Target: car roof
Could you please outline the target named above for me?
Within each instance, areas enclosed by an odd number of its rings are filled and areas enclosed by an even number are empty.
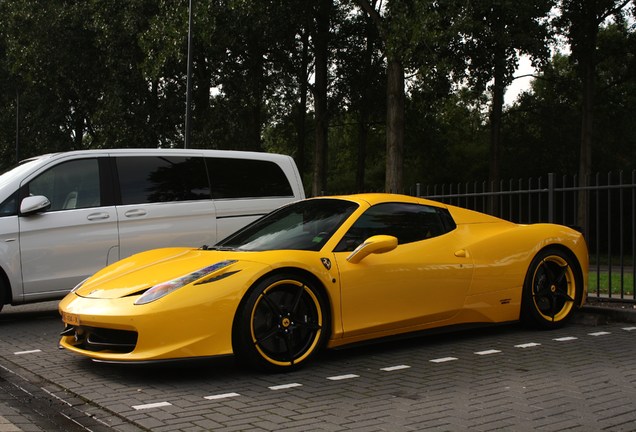
[[[364,202],[372,206],[381,203],[396,202],[420,204],[430,205],[442,208],[447,208],[446,204],[422,198],[407,195],[387,193],[359,193],[361,194],[343,195],[333,196],[315,197],[318,198],[323,198],[344,199],[360,203]]]

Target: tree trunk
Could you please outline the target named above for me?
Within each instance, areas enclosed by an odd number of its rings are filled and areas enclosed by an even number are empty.
[[[297,139],[297,145],[296,162],[301,178],[303,177],[305,169],[305,143],[306,127],[307,107],[308,85],[308,77],[307,70],[309,62],[309,31],[307,28],[302,35],[302,43],[301,66],[298,72],[298,82],[300,83],[299,96],[299,101],[297,105],[296,129]]]
[[[327,169],[328,122],[327,103],[328,68],[329,13],[332,0],[320,0],[317,16],[317,31],[315,39],[315,86],[314,95],[316,124],[315,133],[314,177],[312,187],[312,195],[316,196],[325,195],[327,188],[327,179],[326,175]]]
[[[585,234],[589,232],[588,222],[588,192],[584,189],[587,185],[589,177],[591,173],[591,164],[593,137],[593,111],[595,92],[595,69],[591,58],[584,64],[580,65],[582,74],[581,78],[582,92],[581,132],[579,170],[579,187],[577,215],[577,225],[583,229]]]
[[[490,149],[489,172],[489,179],[492,186],[492,192],[498,192],[500,179],[500,158],[501,136],[501,129],[505,87],[503,83],[505,71],[505,59],[503,49],[496,48],[494,61],[495,65],[494,72],[494,80],[492,96],[492,103],[490,117]],[[490,200],[489,213],[496,215],[499,211],[499,201],[497,195],[493,195]]]
[[[362,73],[362,79],[364,84],[362,88],[361,98],[358,110],[358,136],[357,157],[356,180],[356,188],[357,192],[365,192],[366,159],[370,112],[371,67],[372,67],[374,46],[372,32],[373,23],[369,22],[366,27],[366,48],[364,54],[364,67]]]
[[[387,56],[387,130],[386,137],[387,141],[386,152],[386,165],[385,188],[386,192],[395,193],[403,193],[403,165],[404,129],[405,119],[404,121],[405,99],[404,88],[405,82],[404,71],[401,63],[394,55]]]

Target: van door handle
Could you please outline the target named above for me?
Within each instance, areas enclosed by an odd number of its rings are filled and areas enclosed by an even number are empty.
[[[134,209],[132,210],[126,211],[124,215],[127,217],[137,217],[144,216],[148,213],[145,210],[141,209]]]
[[[92,213],[87,216],[87,218],[89,221],[98,220],[107,219],[111,216],[107,213],[103,212],[98,212],[100,213]]]

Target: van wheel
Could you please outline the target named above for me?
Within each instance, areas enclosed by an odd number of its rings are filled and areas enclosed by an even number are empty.
[[[522,321],[542,329],[551,329],[561,327],[569,320],[580,303],[583,290],[583,282],[580,267],[576,259],[570,254],[560,250],[550,248],[542,251],[534,258],[530,266],[524,283],[521,313]]]
[[[329,314],[327,304],[320,290],[303,278],[290,275],[274,275],[259,282],[249,294],[238,313],[233,338],[234,351],[240,361],[254,367],[270,371],[285,371],[292,370],[303,364],[319,350],[329,332]]]

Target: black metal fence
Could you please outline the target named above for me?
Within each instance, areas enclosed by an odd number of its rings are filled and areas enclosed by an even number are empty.
[[[478,182],[425,186],[418,184],[413,187],[411,194],[486,213],[518,223],[526,224],[544,222],[573,226],[584,232],[590,253],[589,296],[636,303],[636,279],[633,274],[636,264],[636,170],[626,175],[622,172],[603,175],[598,173],[587,178],[584,187],[580,186],[577,176],[558,176],[550,173],[545,177],[502,181],[497,184],[486,182]]]

